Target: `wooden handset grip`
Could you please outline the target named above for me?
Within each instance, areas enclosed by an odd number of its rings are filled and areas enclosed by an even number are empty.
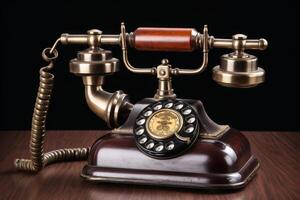
[[[178,51],[176,52],[193,51],[197,46],[197,37],[199,34],[195,29],[189,28],[148,28],[140,27],[133,32],[129,36],[129,40],[130,46],[138,50],[151,51]]]

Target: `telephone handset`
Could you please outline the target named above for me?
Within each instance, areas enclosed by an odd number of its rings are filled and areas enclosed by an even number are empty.
[[[121,23],[121,34],[107,35],[96,29],[90,30],[85,35],[63,34],[54,44],[52,48],[46,48],[41,55],[49,64],[40,70],[40,83],[32,120],[30,147],[31,159],[16,159],[15,164],[17,169],[28,171],[37,172],[50,163],[68,160],[89,160],[80,175],[88,181],[162,185],[169,186],[201,188],[236,188],[245,186],[259,168],[259,162],[251,153],[249,142],[240,132],[225,125],[220,125],[211,120],[207,115],[202,104],[199,100],[177,98],[172,86],[171,78],[175,75],[190,75],[199,74],[207,68],[209,50],[216,48],[233,48],[234,52],[221,56],[220,65],[213,68],[213,79],[222,86],[243,88],[254,87],[264,81],[264,69],[257,67],[257,58],[244,52],[248,49],[265,50],[268,42],[264,39],[250,40],[244,35],[238,33],[230,39],[220,39],[208,35],[208,27],[204,26],[202,34],[191,28],[138,28],[132,33],[126,33],[125,24]],[[50,72],[58,55],[56,48],[59,43],[64,44],[78,44],[89,45],[88,49],[77,52],[77,58],[70,60],[70,72],[82,77],[85,88],[85,96],[89,108],[113,129],[107,134],[97,140],[91,147],[62,149],[44,153],[45,124],[54,80],[54,75]],[[128,95],[121,91],[111,93],[103,90],[104,80],[107,75],[111,75],[119,70],[119,60],[112,57],[112,52],[99,47],[103,45],[120,45],[122,50],[122,57],[126,68],[133,73],[155,75],[158,80],[158,88],[153,98],[146,98],[134,104],[130,103]],[[197,49],[202,49],[202,64],[195,69],[173,68],[167,59],[163,59],[157,67],[147,68],[135,67],[131,65],[128,59],[128,46],[138,50],[151,51],[193,51]]]

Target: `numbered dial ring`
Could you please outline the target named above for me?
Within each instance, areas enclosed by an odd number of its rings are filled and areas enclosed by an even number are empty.
[[[137,146],[144,153],[151,157],[163,159],[175,157],[179,155],[191,147],[198,138],[199,130],[199,124],[196,113],[190,105],[182,101],[176,100],[162,100],[149,105],[139,114],[136,120],[134,130],[134,134]]]

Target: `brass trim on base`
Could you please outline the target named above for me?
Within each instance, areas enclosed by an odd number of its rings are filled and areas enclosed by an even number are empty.
[[[219,129],[218,130],[214,132],[204,133],[200,133],[199,137],[205,139],[217,139],[224,135],[230,128],[228,125],[219,125]]]

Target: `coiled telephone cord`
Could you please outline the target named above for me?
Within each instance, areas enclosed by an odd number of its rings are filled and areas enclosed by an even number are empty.
[[[39,86],[32,119],[31,134],[30,145],[29,144],[31,159],[15,159],[15,167],[20,170],[35,172],[39,171],[47,165],[53,163],[64,161],[87,160],[89,148],[68,148],[55,150],[48,152],[44,153],[44,146],[46,130],[45,126],[47,114],[54,82],[54,75],[48,71],[54,66],[52,61],[49,65],[40,69],[40,79]]]

